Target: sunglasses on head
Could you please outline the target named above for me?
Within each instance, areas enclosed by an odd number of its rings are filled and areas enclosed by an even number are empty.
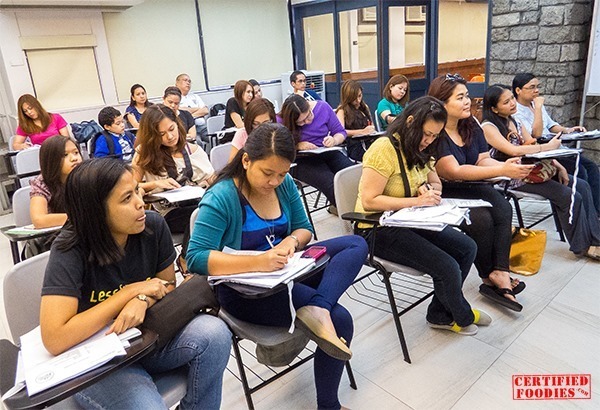
[[[453,74],[449,74],[449,73],[445,75],[445,80],[452,81],[464,81],[464,78],[459,74],[457,73]]]

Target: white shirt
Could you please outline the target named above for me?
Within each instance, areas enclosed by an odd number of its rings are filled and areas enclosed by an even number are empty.
[[[180,104],[181,107],[194,108],[201,108],[206,107],[206,105],[201,98],[201,97],[189,91],[188,94],[184,96],[182,93]],[[205,119],[202,117],[196,117],[194,118],[196,125],[203,126],[205,123]]]
[[[532,109],[528,107],[517,102],[517,112],[512,116],[531,134],[532,130],[532,126],[534,121],[534,113]],[[545,135],[551,133],[550,129],[554,126],[559,124],[550,117],[544,105],[542,108],[542,112],[543,128],[542,135]],[[532,107],[535,108],[534,104],[532,102]]]

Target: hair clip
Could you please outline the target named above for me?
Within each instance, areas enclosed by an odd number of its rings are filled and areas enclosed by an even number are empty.
[[[449,81],[464,81],[464,78],[459,74],[458,73],[452,74],[447,73],[445,76],[445,79]]]

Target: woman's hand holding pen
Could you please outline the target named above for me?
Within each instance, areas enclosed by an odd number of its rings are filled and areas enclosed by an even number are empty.
[[[427,183],[422,185],[422,186],[418,188],[418,196],[417,198],[418,202],[418,206],[435,206],[441,204],[441,191],[436,190],[429,184]]]
[[[296,250],[296,243],[295,239],[289,236],[288,236],[275,246],[272,248],[282,250],[280,251],[285,252],[288,257],[292,257],[294,254]]]
[[[286,250],[275,247],[267,251],[262,254],[257,256],[258,263],[257,270],[263,272],[271,272],[277,270],[282,269],[288,261],[288,254]]]
[[[503,175],[510,178],[515,179],[522,179],[528,176],[535,165],[525,165],[521,164],[520,158],[514,157],[506,160],[503,164]]]
[[[548,150],[550,150],[559,149],[561,145],[560,137],[562,133],[559,133],[555,136],[546,144],[544,145],[548,146]]]

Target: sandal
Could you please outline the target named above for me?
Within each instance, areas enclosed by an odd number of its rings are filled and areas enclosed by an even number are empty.
[[[518,281],[520,282],[515,286],[512,289],[513,294],[516,295],[520,293],[524,290],[526,286],[525,282],[522,281]],[[512,284],[516,279],[511,277],[510,276],[511,284],[512,286]]]
[[[512,310],[517,312],[521,312],[523,308],[521,304],[513,300],[506,298],[505,295],[510,295],[514,296],[514,291],[510,289],[506,288],[500,288],[484,284],[481,284],[479,288],[479,292],[485,297],[499,304]]]

